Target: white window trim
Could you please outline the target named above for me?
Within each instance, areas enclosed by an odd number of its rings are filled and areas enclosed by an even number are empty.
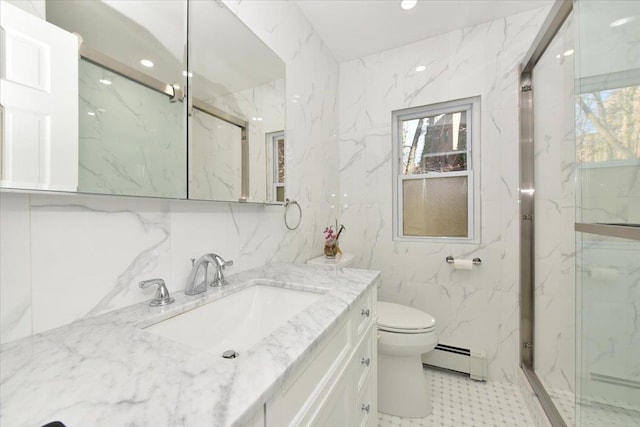
[[[481,244],[480,211],[480,96],[468,98],[424,106],[392,111],[392,140],[393,178],[394,182],[393,189],[393,239],[397,241],[420,242]],[[403,227],[402,202],[402,186],[404,180],[444,177],[452,177],[455,176],[468,176],[468,196],[468,237],[444,237],[406,236],[402,234]],[[470,141],[467,145],[467,161],[468,169],[464,171],[446,172],[441,173],[431,172],[425,174],[405,175],[401,174],[402,166],[402,152],[401,148],[402,130],[400,122],[430,115],[456,112],[469,109],[468,134]]]

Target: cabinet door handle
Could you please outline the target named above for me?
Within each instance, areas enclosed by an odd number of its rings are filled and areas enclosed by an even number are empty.
[[[362,365],[366,365],[368,367],[370,364],[370,358],[366,357],[368,358],[363,357],[361,360],[361,363]]]
[[[367,413],[371,412],[370,411],[370,404],[362,404],[361,406],[361,410]]]
[[[364,316],[369,317],[370,315],[370,309],[362,309],[361,312],[361,316]]]

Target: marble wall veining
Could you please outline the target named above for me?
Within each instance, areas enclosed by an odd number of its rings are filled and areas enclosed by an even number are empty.
[[[340,64],[339,104],[340,118],[340,183],[342,212],[339,220],[347,227],[347,233],[341,240],[343,249],[356,253],[356,266],[383,271],[379,299],[415,306],[433,315],[436,320],[440,342],[459,346],[485,349],[488,358],[490,379],[515,382],[518,365],[518,336],[519,320],[518,297],[518,255],[519,251],[518,204],[518,65],[530,46],[549,9],[543,8],[433,37],[395,49]],[[393,241],[392,233],[392,161],[391,114],[393,110],[464,98],[481,96],[480,181],[481,244],[448,244]],[[449,255],[459,258],[481,257],[483,265],[471,271],[455,271],[444,259]],[[425,65],[425,71],[416,72],[417,65]]]
[[[183,289],[191,264],[190,259],[212,251],[236,262],[231,272],[241,271],[270,262],[303,262],[322,253],[321,231],[334,214],[331,209],[331,195],[338,192],[338,164],[330,161],[337,150],[337,103],[338,67],[333,57],[296,5],[291,2],[241,2],[229,1],[228,5],[253,31],[285,61],[287,68],[286,92],[288,97],[286,105],[288,197],[299,201],[304,215],[299,229],[290,232],[284,227],[282,206],[273,206],[80,195],[0,193],[0,275],[0,340],[4,342],[62,325],[73,320],[152,298],[153,290],[138,290],[138,280],[156,277],[164,277],[173,292]]]

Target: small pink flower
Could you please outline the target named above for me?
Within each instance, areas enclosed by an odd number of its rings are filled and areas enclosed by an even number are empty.
[[[335,231],[332,225],[325,228],[323,231],[324,236],[326,241],[333,240],[337,240],[345,229],[345,227],[341,224],[338,226],[337,223],[335,227],[339,229]]]

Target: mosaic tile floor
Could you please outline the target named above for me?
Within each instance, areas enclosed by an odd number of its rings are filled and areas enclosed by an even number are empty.
[[[449,372],[431,369],[426,369],[425,374],[431,387],[433,406],[433,414],[423,419],[405,418],[379,413],[378,427],[450,427],[471,426],[476,427],[487,426],[526,427],[535,426],[534,422],[516,385],[494,382],[479,382],[470,380],[468,376]]]

